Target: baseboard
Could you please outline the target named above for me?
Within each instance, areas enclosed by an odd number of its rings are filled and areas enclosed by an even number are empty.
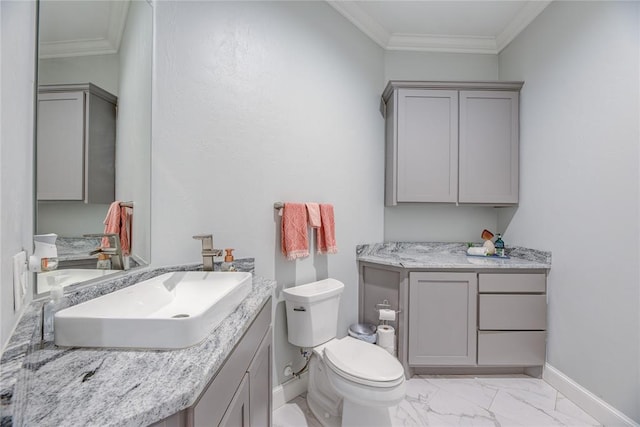
[[[542,378],[548,383],[587,413],[605,426],[629,426],[638,427],[640,425],[630,418],[595,395],[591,392],[574,381],[563,373],[547,363],[544,368]]]
[[[284,405],[284,404],[307,391],[308,379],[308,372],[303,372],[299,378],[294,378],[273,388],[272,403],[273,410],[275,410]]]

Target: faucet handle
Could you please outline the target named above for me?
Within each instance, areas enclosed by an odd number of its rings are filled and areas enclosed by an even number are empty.
[[[209,251],[213,250],[213,236],[210,234],[207,235],[197,235],[193,236],[194,239],[203,241],[202,242],[202,247],[203,251]]]

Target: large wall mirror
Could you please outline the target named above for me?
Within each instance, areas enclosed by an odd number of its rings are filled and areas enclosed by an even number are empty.
[[[36,160],[36,234],[56,233],[59,265],[56,270],[38,273],[33,294],[41,294],[50,290],[50,286],[63,286],[91,280],[150,262],[150,170],[153,17],[152,4],[146,0],[85,0],[63,1],[41,0],[39,4],[38,89]],[[121,249],[114,238],[107,245],[99,235],[107,231],[105,220],[112,219],[111,228],[118,217],[121,221],[116,226],[126,230],[126,245]],[[116,203],[121,212],[110,210]],[[99,249],[108,246],[110,250]]]

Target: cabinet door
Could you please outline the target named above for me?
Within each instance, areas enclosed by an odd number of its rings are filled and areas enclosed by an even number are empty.
[[[84,124],[85,101],[83,92],[41,93],[38,98],[37,151],[37,200],[84,200],[84,143],[85,137]]]
[[[518,202],[518,180],[519,96],[518,92],[502,91],[460,91],[459,160],[459,203],[480,203],[513,204]]]
[[[225,427],[250,427],[249,416],[249,381],[248,374],[245,374],[219,425]]]
[[[250,423],[252,427],[267,427],[271,426],[272,399],[271,369],[272,361],[272,349],[271,345],[272,341],[272,333],[268,333],[264,338],[250,365],[248,370],[249,376],[250,395],[249,399],[250,403]]]
[[[458,186],[458,92],[446,90],[401,89],[398,91],[397,120],[397,202],[456,202]]]
[[[467,365],[476,365],[476,351],[477,281],[475,273],[442,273],[412,272],[409,279],[409,365],[419,366],[436,365],[444,366]]]

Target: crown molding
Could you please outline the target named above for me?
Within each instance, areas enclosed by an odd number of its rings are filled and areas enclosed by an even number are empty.
[[[496,36],[496,44],[498,53],[501,51],[512,41],[554,0],[539,0],[537,1],[528,1],[520,11],[501,33]]]
[[[431,52],[468,53],[483,54],[498,54],[495,37],[434,35],[420,34],[405,34],[393,33],[386,48],[388,50],[430,51]]]
[[[386,49],[391,36],[390,32],[354,2],[348,2],[327,0],[327,3],[380,46]]]
[[[550,4],[552,0],[529,0],[502,32],[495,37],[487,36],[469,36],[392,33],[377,21],[354,1],[341,1],[327,0],[327,3],[331,6],[376,43],[386,50],[424,51],[429,52],[463,53],[482,54],[498,54]]]
[[[67,40],[59,42],[41,43],[39,49],[39,57],[42,59],[96,55],[113,54],[118,53],[128,12],[130,1],[123,1],[111,2],[108,26],[105,37],[93,39],[89,39]]]

